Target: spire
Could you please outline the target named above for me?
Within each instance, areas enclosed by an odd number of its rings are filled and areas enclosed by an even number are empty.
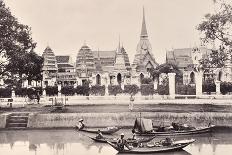
[[[144,38],[148,37],[146,25],[145,19],[145,15],[144,6],[143,8],[143,15],[142,26],[141,33],[140,37],[143,38]]]
[[[118,49],[118,54],[121,50],[120,39],[120,34],[119,36],[119,40]]]

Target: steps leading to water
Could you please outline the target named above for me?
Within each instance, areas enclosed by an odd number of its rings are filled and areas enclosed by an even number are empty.
[[[6,128],[11,129],[23,129],[27,128],[28,120],[29,113],[10,113],[12,114],[8,115],[6,122]]]

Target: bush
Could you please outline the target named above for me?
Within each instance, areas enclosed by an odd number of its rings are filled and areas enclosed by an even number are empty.
[[[79,95],[89,96],[89,94],[90,90],[89,85],[78,85],[76,88],[76,93]]]
[[[154,85],[152,84],[142,84],[141,87],[140,91],[141,89],[141,95],[145,95],[145,96],[149,95],[153,95],[154,93]]]
[[[121,93],[124,91],[122,90],[120,85],[109,85],[108,88],[109,95],[113,95],[116,96],[116,95]]]
[[[58,95],[58,87],[56,86],[48,86],[44,89],[46,90],[46,95],[51,96]]]
[[[76,91],[74,87],[72,86],[63,86],[61,89],[61,93],[68,96],[74,95]]]
[[[129,95],[134,95],[138,93],[139,91],[139,87],[137,85],[133,84],[134,85],[125,85],[124,88],[124,93],[131,94]]]
[[[195,95],[196,93],[196,87],[195,86],[187,85],[179,84],[177,85],[176,86],[176,94],[185,95]]]
[[[12,94],[11,88],[0,88],[0,98],[9,98],[13,95]]]
[[[105,86],[95,85],[91,87],[90,90],[90,94],[94,95],[98,95],[103,96],[105,95]]]
[[[211,94],[211,92],[216,92],[216,87],[215,83],[211,82],[206,82],[204,83],[203,83],[202,87],[202,91],[205,92],[207,92],[207,94]]]
[[[220,90],[223,95],[227,94],[227,93],[232,91],[232,83],[228,82],[221,82],[220,85]]]
[[[38,91],[41,96],[42,94],[42,87],[38,87],[28,88],[24,88],[19,87],[15,88],[15,95],[23,97],[28,96],[37,95]]]
[[[168,85],[158,85],[158,94],[161,95],[169,95],[169,89]]]

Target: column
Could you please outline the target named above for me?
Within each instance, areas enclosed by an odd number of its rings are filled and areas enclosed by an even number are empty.
[[[195,72],[195,75],[196,79],[195,77],[196,87],[196,94],[197,96],[201,96],[202,94],[202,84],[203,72],[201,71],[197,72]]]
[[[169,95],[171,99],[175,99],[175,77],[176,73],[168,73],[169,83]]]
[[[109,94],[108,90],[108,86],[110,82],[110,77],[107,75],[106,74],[105,81],[106,79],[105,84],[105,95],[108,96]]]
[[[215,81],[216,89],[216,94],[219,95],[220,95],[221,91],[220,93],[220,85],[221,81]]]

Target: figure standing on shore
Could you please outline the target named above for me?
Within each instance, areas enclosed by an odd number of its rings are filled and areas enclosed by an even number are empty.
[[[134,98],[132,94],[130,97],[129,108],[129,110],[132,111],[133,109],[133,103],[134,105],[133,101],[134,103]]]

